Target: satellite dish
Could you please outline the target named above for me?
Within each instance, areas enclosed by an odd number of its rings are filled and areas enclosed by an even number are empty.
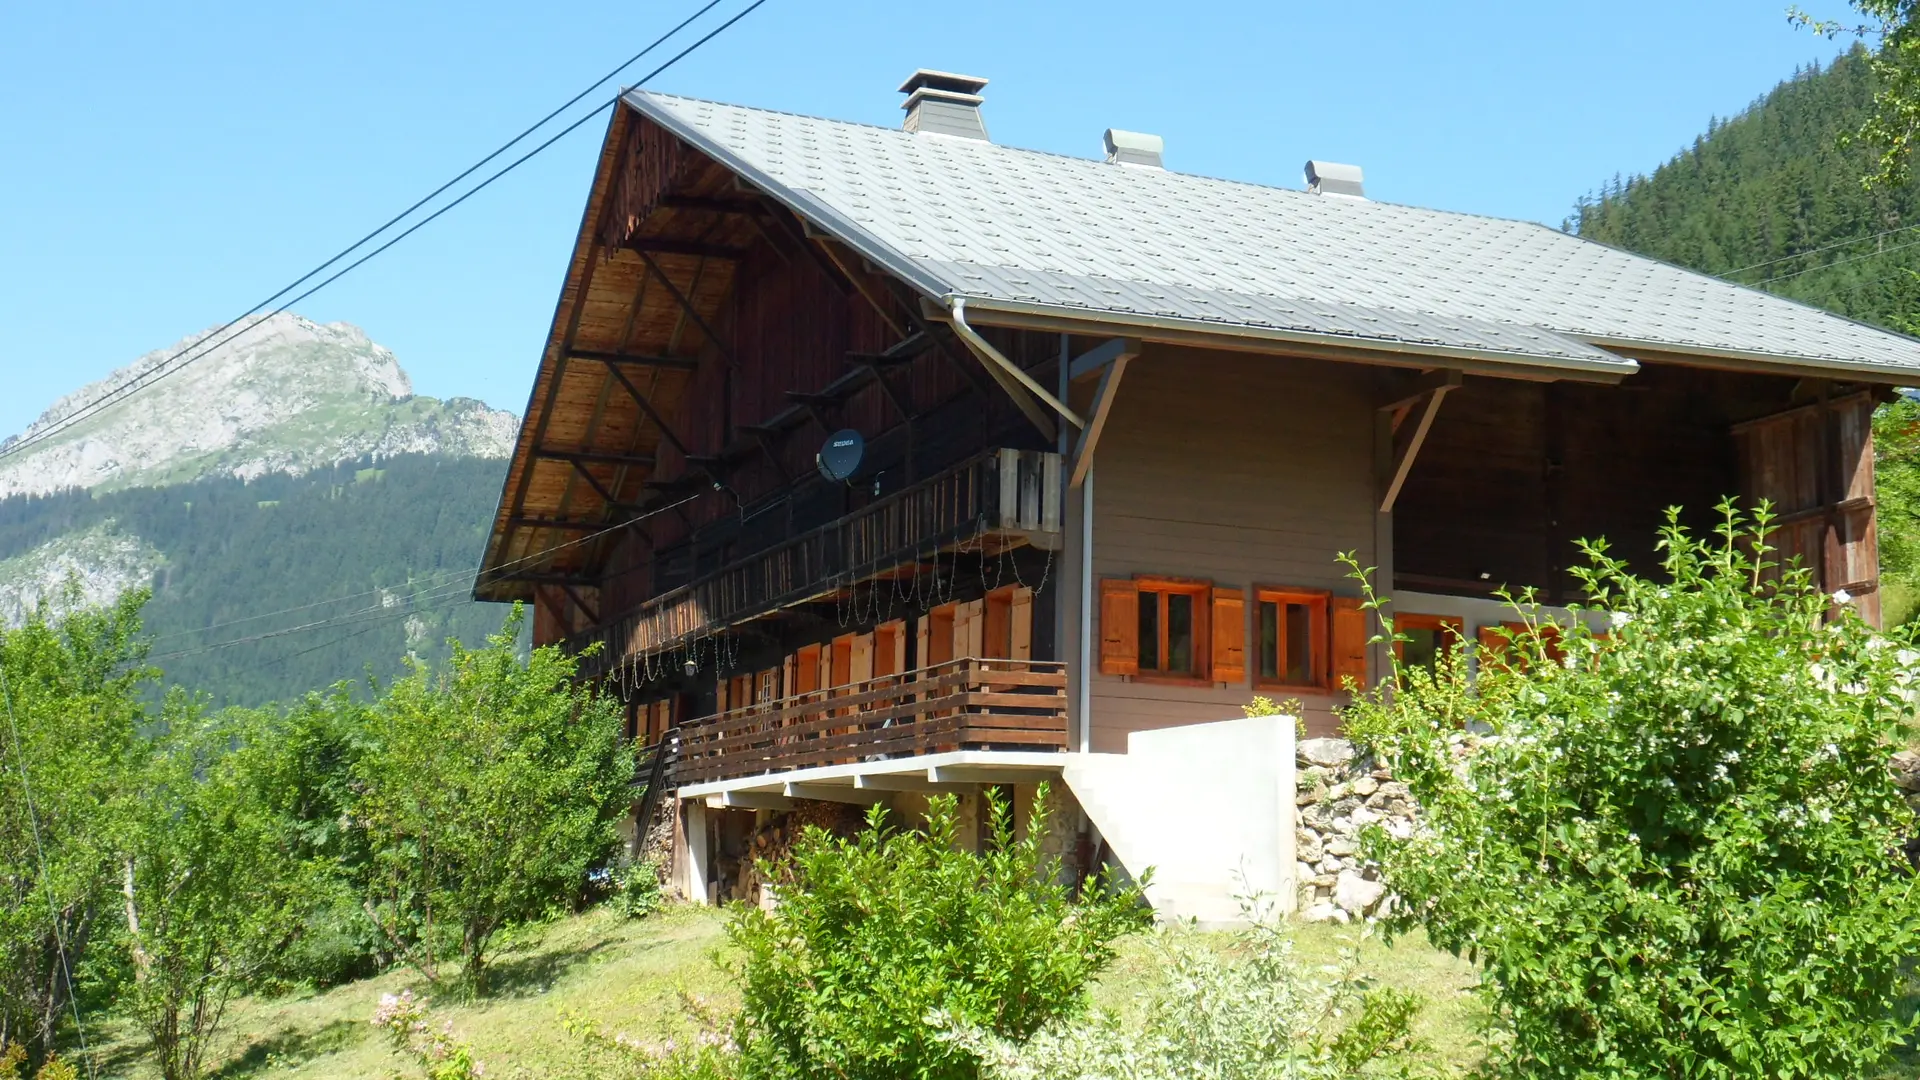
[[[816,464],[822,476],[831,481],[846,482],[860,466],[864,453],[864,438],[859,432],[852,429],[843,429],[830,435],[816,457]]]

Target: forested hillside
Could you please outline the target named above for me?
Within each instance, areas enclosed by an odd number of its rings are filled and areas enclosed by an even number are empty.
[[[1649,176],[1618,177],[1577,205],[1566,226],[1579,235],[1736,280],[1873,323],[1906,331],[1920,318],[1920,185],[1869,193],[1861,181],[1876,165],[1869,148],[1841,144],[1870,111],[1874,80],[1863,51],[1857,50],[1799,71],[1734,119],[1713,119],[1704,134]]]
[[[84,546],[77,563],[97,570],[108,548],[126,555],[122,563],[155,593],[144,614],[154,656],[168,682],[213,694],[216,704],[258,703],[292,696],[373,670],[383,678],[395,674],[408,651],[429,659],[443,657],[448,635],[474,644],[499,627],[508,610],[499,605],[474,603],[466,597],[506,466],[503,460],[403,454],[374,463],[364,460],[295,476],[272,474],[250,481],[222,476],[164,488],[136,488],[97,494],[82,491],[0,500],[0,573],[70,544]]]

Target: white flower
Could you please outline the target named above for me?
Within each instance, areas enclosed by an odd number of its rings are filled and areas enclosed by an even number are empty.
[[[1920,653],[1910,649],[1899,649],[1894,656],[1896,660],[1901,666],[1912,667],[1916,661],[1920,661]]]
[[[1622,611],[1613,611],[1609,613],[1609,620],[1612,627],[1617,628],[1622,627],[1633,621],[1634,617],[1631,613]]]
[[[1832,599],[1835,604],[1844,604],[1849,603],[1852,599],[1851,595],[1846,589],[1840,589],[1832,594]]]

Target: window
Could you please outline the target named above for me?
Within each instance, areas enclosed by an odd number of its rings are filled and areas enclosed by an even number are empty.
[[[1464,636],[1464,620],[1456,616],[1444,616],[1409,613],[1397,613],[1392,616],[1393,628],[1397,637],[1405,639],[1395,643],[1396,654],[1404,666],[1434,670],[1443,659],[1450,660],[1457,655]]]
[[[1328,683],[1328,592],[1261,587],[1256,589],[1255,638],[1257,654],[1256,687],[1275,687],[1324,688]]]
[[[1216,614],[1211,604],[1215,593],[1211,583],[1192,579],[1143,577],[1103,580],[1101,600],[1101,672],[1110,674],[1192,680],[1213,678],[1212,631]]]
[[[1210,669],[1203,659],[1207,639],[1206,630],[1211,618],[1204,608],[1212,592],[1210,584],[1176,579],[1139,579],[1138,584],[1138,673],[1191,678],[1203,677]]]

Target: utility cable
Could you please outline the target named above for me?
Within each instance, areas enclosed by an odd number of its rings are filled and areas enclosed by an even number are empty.
[[[428,588],[409,597],[407,606],[374,605],[300,624],[295,626],[148,656],[154,661],[184,657],[334,625],[355,625],[388,617],[397,617],[417,610],[428,610],[452,601],[466,586],[463,580]],[[544,549],[502,565],[502,569],[539,559],[563,549],[594,539],[598,533]],[[688,504],[701,496],[697,494],[652,509],[621,524],[643,521]],[[266,614],[283,614],[300,608]]]
[[[1773,276],[1754,283],[1753,287],[1757,288],[1769,284],[1794,278],[1821,270],[1830,269],[1865,259],[1884,255],[1920,245],[1920,239],[1865,253],[1835,260],[1812,267]]]
[[[211,345],[205,344],[321,273],[515,145],[615,75],[649,53],[720,2],[711,1],[643,50],[525,131],[367,235],[252,308],[146,371],[38,430],[0,447],[0,461],[53,437],[85,419],[202,358],[329,285],[497,181],[619,101],[619,95],[598,106],[421,221],[296,296]],[[664,72],[762,5],[767,0],[757,0],[644,76],[635,85],[642,85]]]
[[[1803,251],[1766,260],[1721,273],[1717,276],[1729,278],[1752,270],[1859,243],[1913,230],[1920,229],[1920,224],[1891,228],[1870,234],[1833,242]]]
[[[26,764],[23,744],[15,716],[4,657],[0,654],[0,698],[4,698],[5,708],[15,759],[40,871],[42,887],[47,896],[52,930],[83,1057],[87,1061],[90,1080],[97,1080],[97,1070],[88,1042],[78,1003],[78,993],[74,982],[72,966],[59,916],[59,907],[53,893],[53,885]]]

